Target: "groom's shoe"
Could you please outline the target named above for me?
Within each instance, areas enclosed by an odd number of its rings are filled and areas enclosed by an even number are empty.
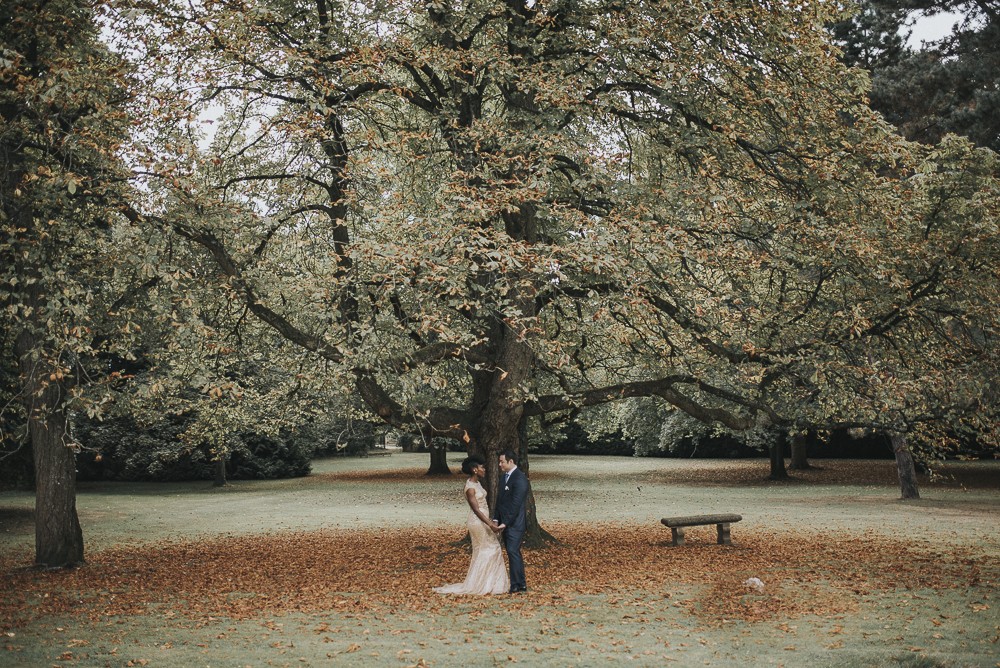
[[[512,588],[509,593],[513,594],[522,593],[526,593],[527,591],[527,587],[519,587],[515,588]]]

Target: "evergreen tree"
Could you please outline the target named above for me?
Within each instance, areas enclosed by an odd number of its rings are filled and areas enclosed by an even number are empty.
[[[861,4],[859,12],[850,20],[834,25],[833,31],[847,64],[864,67],[872,72],[871,106],[897,127],[909,139],[926,143],[936,143],[949,132],[966,136],[978,145],[1000,151],[1000,12],[995,3],[987,0],[870,0]],[[932,15],[950,11],[961,15],[950,33],[939,40],[924,43],[917,49],[903,47],[900,36],[908,21],[918,15]]]

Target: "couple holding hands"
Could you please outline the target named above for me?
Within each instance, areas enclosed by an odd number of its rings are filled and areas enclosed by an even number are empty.
[[[525,506],[530,487],[527,477],[517,466],[517,459],[513,450],[507,450],[499,456],[499,465],[502,473],[493,515],[489,514],[486,491],[481,484],[486,474],[484,460],[471,455],[462,462],[462,471],[470,476],[465,484],[465,495],[470,508],[467,524],[472,544],[472,557],[465,581],[433,589],[440,594],[477,595],[526,592],[526,588],[521,546],[526,527]],[[509,570],[505,567],[500,544],[501,535],[508,556]]]

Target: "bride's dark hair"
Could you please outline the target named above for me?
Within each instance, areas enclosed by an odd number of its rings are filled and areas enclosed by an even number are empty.
[[[468,475],[471,475],[474,467],[481,465],[485,466],[484,460],[476,456],[468,456],[462,463],[461,468],[462,472]]]

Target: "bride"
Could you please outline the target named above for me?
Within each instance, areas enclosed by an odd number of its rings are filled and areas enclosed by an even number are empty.
[[[507,593],[509,586],[509,577],[504,562],[498,534],[504,529],[504,525],[496,526],[491,522],[486,499],[486,492],[481,483],[486,474],[484,461],[471,455],[462,462],[462,471],[470,476],[464,485],[465,495],[470,508],[467,524],[472,544],[472,556],[470,565],[464,582],[434,588],[435,592],[443,594],[455,594],[478,595]]]

